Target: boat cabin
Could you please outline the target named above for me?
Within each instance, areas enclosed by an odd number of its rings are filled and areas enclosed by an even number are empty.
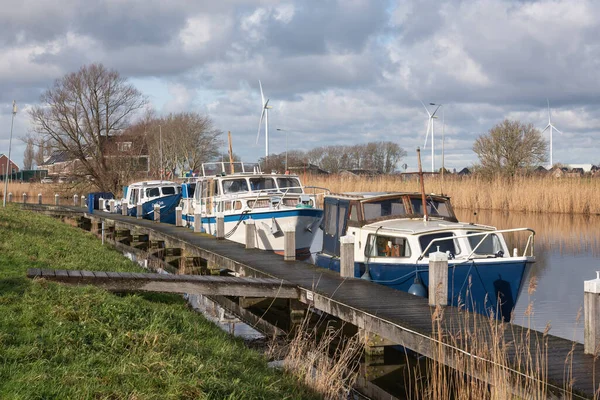
[[[128,186],[127,188],[125,197],[129,206],[132,207],[138,204],[142,204],[162,197],[170,196],[179,194],[180,192],[181,185],[175,182],[167,181],[147,181],[134,183]]]

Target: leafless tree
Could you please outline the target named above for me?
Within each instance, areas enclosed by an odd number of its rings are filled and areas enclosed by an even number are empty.
[[[480,171],[485,174],[502,174],[508,176],[514,176],[520,169],[533,167],[547,160],[548,147],[539,130],[532,125],[506,119],[492,128],[485,134],[477,138],[473,146],[473,151],[478,155],[481,166]]]
[[[35,156],[34,146],[34,142],[32,138],[27,138],[26,143],[26,147],[24,152],[23,161],[23,166],[25,170],[30,170],[32,169]]]
[[[51,88],[47,89],[40,97],[41,104],[31,109],[30,114],[35,133],[39,134],[39,140],[54,149],[66,152],[71,159],[76,161],[77,169],[74,173],[91,177],[99,190],[117,192],[120,187],[120,165],[114,165],[114,154],[110,154],[111,148],[107,145],[113,137],[120,135],[127,126],[134,114],[146,104],[146,100],[139,91],[116,71],[107,69],[101,64],[92,64],[81,67],[79,71],[68,74],[56,80]]]

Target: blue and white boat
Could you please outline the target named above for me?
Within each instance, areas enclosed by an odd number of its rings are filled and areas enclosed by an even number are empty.
[[[299,260],[310,257],[310,248],[320,223],[323,211],[315,207],[315,197],[306,194],[298,176],[294,175],[261,172],[257,163],[226,163],[218,162],[202,164],[201,176],[183,184],[182,190],[184,194],[181,203],[183,224],[193,229],[196,215],[201,218],[200,231],[216,235],[216,218],[218,213],[223,213],[225,238],[242,244],[246,242],[245,220],[253,219],[255,224],[255,241],[257,248],[283,254],[284,246],[284,228],[295,229],[296,256]]]
[[[124,198],[121,203],[117,208],[117,212],[120,212],[122,204],[126,201],[127,205],[127,215],[133,216],[137,216],[137,206],[142,205],[142,218],[147,219],[154,220],[154,204],[160,205],[160,222],[164,223],[175,224],[176,220],[176,212],[175,208],[179,205],[181,198],[181,184],[171,181],[153,180],[151,181],[142,181],[131,184],[125,188]]]
[[[448,304],[459,306],[488,315],[492,310],[495,316],[508,319],[516,302],[529,265],[534,262],[533,249],[534,231],[528,228],[498,230],[494,227],[470,223],[460,223],[455,216],[448,197],[437,195],[425,195],[426,207],[424,211],[422,195],[418,193],[371,193],[324,196],[323,249],[316,257],[316,265],[340,272],[340,237],[347,235],[354,235],[354,277],[361,277],[400,290],[426,295],[429,284],[429,254],[439,251],[447,254],[449,261],[448,281]],[[521,254],[516,248],[510,252],[503,235],[509,232],[524,232],[527,236]]]

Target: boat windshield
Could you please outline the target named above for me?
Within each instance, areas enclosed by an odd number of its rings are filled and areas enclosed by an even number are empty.
[[[438,251],[446,253],[446,252],[450,252],[450,254],[455,255],[460,254],[460,249],[458,245],[455,240],[450,239],[444,240],[437,241],[432,245],[430,246],[425,255],[426,258],[432,253]],[[423,252],[431,242],[431,241],[435,239],[451,238],[455,235],[451,232],[440,232],[436,233],[423,235],[419,237],[419,242]]]
[[[296,178],[292,178],[284,177],[286,178],[279,177],[281,178],[277,178],[277,183],[280,190],[285,191],[282,189],[286,189],[288,193],[302,193],[302,188],[298,179]]]
[[[474,254],[483,255],[497,254],[503,250],[502,244],[500,238],[495,234],[490,234],[487,236],[483,235],[479,236],[472,236],[468,237],[469,244],[472,250],[479,244]],[[480,232],[467,232],[469,234],[482,233]]]
[[[384,200],[369,202],[363,204],[364,219],[367,220],[377,219],[377,218],[390,216],[399,217],[405,216],[407,213],[402,198],[393,198]]]
[[[426,202],[427,212],[428,216],[439,217],[452,217],[451,213],[447,204],[447,200],[438,200],[431,198],[426,198]],[[422,202],[422,198],[415,198],[411,197],[411,205],[415,214],[424,215]]]
[[[254,178],[249,178],[251,190],[253,191],[270,190],[276,190],[277,188],[276,184],[274,179],[269,177],[258,177]]]
[[[248,192],[248,187],[247,182],[245,178],[240,178],[236,179],[222,180],[223,190],[224,194],[244,192]]]
[[[162,187],[161,190],[163,195],[172,195],[176,194],[176,188],[171,186],[164,186],[166,187]]]

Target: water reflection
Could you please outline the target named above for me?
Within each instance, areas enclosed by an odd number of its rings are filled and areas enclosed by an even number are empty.
[[[524,326],[529,326],[537,330],[543,331],[547,324],[551,325],[550,334],[568,339],[583,342],[583,320],[577,321],[583,306],[583,281],[596,278],[595,270],[600,270],[600,216],[592,216],[557,214],[544,214],[508,213],[492,211],[479,211],[475,213],[465,210],[455,210],[460,221],[480,223],[503,229],[521,227],[528,227],[536,230],[535,250],[536,260],[529,273],[529,280],[533,277],[537,279],[537,285],[532,295],[528,293],[528,282],[524,282],[514,313],[513,321]],[[507,241],[510,247],[522,247],[526,238],[515,235],[507,235]],[[529,303],[533,304],[532,312],[527,312]]]

